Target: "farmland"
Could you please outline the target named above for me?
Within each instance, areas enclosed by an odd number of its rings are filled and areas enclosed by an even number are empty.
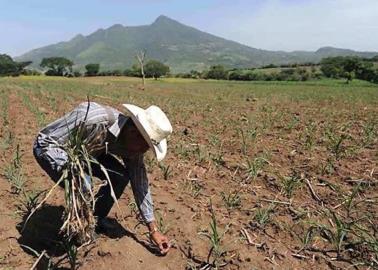
[[[159,227],[172,239],[172,251],[165,257],[156,256],[148,241],[146,228],[138,223],[137,212],[129,186],[119,202],[120,209],[113,208],[111,216],[119,221],[119,229],[112,235],[100,235],[94,244],[79,251],[77,257],[79,269],[199,269],[208,265],[225,269],[343,269],[347,268],[364,269],[378,267],[378,203],[378,85],[356,80],[348,84],[337,80],[325,80],[302,82],[242,82],[171,79],[149,80],[145,91],[139,90],[139,79],[122,77],[58,78],[40,77],[0,78],[0,167],[0,269],[30,269],[41,253],[46,254],[39,265],[47,264],[47,258],[56,263],[62,257],[61,267],[69,267],[68,260],[63,257],[66,251],[59,241],[58,231],[61,226],[62,205],[64,201],[63,191],[57,191],[32,218],[24,231],[22,227],[25,216],[41,197],[37,195],[54,185],[33,158],[32,145],[39,129],[87,99],[121,109],[121,103],[131,103],[145,108],[152,104],[159,105],[167,114],[175,131],[169,139],[169,152],[166,159],[158,165],[149,153],[145,158]]]

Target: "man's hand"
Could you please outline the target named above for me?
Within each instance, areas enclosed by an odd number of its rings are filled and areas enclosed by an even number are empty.
[[[161,254],[163,255],[167,254],[170,248],[169,241],[167,237],[158,231],[156,231],[152,233],[151,236],[152,241],[157,245],[159,249]]]
[[[148,226],[150,233],[151,240],[154,242],[159,249],[161,254],[165,256],[168,252],[170,248],[169,241],[167,237],[160,232],[159,232],[155,223],[156,222],[152,222],[148,224]]]

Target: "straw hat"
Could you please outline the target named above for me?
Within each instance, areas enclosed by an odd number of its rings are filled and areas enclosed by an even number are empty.
[[[166,138],[172,133],[172,127],[170,122],[165,113],[158,107],[153,105],[145,109],[139,107],[131,104],[123,104],[129,114],[134,122],[136,126],[150,147],[154,152],[158,161],[163,160],[166,155],[167,151],[167,142]]]

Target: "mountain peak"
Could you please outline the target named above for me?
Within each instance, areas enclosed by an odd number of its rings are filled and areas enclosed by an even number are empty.
[[[330,46],[325,46],[320,48],[315,52],[317,53],[324,52],[332,50],[335,50],[339,48],[335,48]]]
[[[125,27],[121,24],[115,24],[108,28],[109,30],[116,29],[121,29]]]
[[[337,55],[350,54],[355,55],[353,54],[358,54],[359,52],[348,49],[339,48],[328,46],[326,47],[322,47],[317,50],[316,53],[321,54],[328,54]]]
[[[176,23],[178,22],[164,15],[160,15],[154,22],[153,24],[168,23]]]

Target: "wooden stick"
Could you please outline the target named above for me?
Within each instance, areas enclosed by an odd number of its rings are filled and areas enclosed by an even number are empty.
[[[243,235],[247,238],[248,243],[251,245],[253,245],[253,242],[249,234],[245,228],[242,228],[241,230]]]
[[[254,242],[253,241],[250,236],[246,229],[244,228],[242,228],[241,231],[243,235],[247,238],[247,241],[249,245],[253,245],[257,247],[257,248],[261,248],[264,244],[265,243],[259,243],[261,244]]]
[[[309,257],[307,256],[295,253],[290,254],[294,257],[296,257],[302,259],[309,259]]]
[[[293,203],[289,202],[288,202],[276,200],[264,199],[260,199],[260,201],[275,203],[279,204],[290,205]]]
[[[46,252],[46,250],[43,250],[43,251],[39,256],[38,258],[34,263],[30,269],[30,270],[34,270],[37,266],[39,262],[45,254]]]
[[[345,201],[333,207],[334,210],[338,209],[339,207],[346,203]]]
[[[320,202],[322,201],[316,193],[311,184],[309,180],[307,179],[305,179],[305,181],[310,190],[311,193],[313,198],[317,201]]]

